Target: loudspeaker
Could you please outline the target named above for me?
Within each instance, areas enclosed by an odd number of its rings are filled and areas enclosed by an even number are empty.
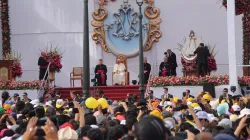
[[[206,83],[204,84],[203,85],[203,91],[205,92],[209,92],[212,97],[215,98],[216,98],[215,91],[215,87],[213,83]]]

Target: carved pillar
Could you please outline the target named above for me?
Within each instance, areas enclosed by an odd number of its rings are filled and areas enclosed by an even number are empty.
[[[246,12],[245,12],[242,18],[243,26],[243,59],[242,57],[243,61],[243,65],[250,65],[249,60],[250,62],[250,29],[249,31],[250,27],[250,9]],[[243,76],[250,76],[250,67],[243,67]],[[248,1],[248,4],[250,4],[250,0],[246,0]]]

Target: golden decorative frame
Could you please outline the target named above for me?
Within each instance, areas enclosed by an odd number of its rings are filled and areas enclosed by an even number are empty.
[[[145,16],[149,19],[149,28],[148,32],[147,41],[144,47],[144,51],[148,51],[152,49],[153,43],[158,42],[161,37],[162,37],[162,33],[160,30],[160,25],[162,21],[162,20],[160,17],[160,9],[155,7],[154,4],[154,0],[143,0],[149,5],[145,8],[144,12]],[[92,35],[92,39],[94,40],[96,44],[100,44],[102,48],[105,52],[110,53],[107,46],[104,28],[104,21],[105,19],[108,15],[108,13],[104,6],[105,5],[109,2],[106,0],[98,0],[99,8],[93,11],[92,15],[93,19],[93,20],[91,23],[94,29],[94,31]]]

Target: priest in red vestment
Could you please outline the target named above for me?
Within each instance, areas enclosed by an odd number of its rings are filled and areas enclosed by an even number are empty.
[[[107,69],[106,65],[103,64],[103,60],[101,59],[99,59],[99,63],[100,64],[96,65],[95,70],[95,77],[97,80],[97,86],[107,86],[106,82],[107,78]]]

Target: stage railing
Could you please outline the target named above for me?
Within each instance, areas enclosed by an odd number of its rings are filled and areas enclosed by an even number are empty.
[[[49,76],[48,75],[46,81],[45,78],[48,73],[49,73],[49,69],[51,62],[49,62],[49,63],[44,76],[40,85],[40,87],[38,93],[38,97],[41,97],[43,94],[44,90],[43,90],[45,86],[44,82],[47,81],[48,83],[48,80]],[[49,85],[50,84],[48,84],[48,85]]]

